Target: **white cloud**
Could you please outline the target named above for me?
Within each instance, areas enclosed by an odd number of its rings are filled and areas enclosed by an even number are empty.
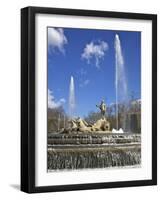
[[[89,64],[92,58],[96,59],[95,60],[95,63],[97,68],[100,68],[100,63],[101,59],[103,59],[105,55],[105,53],[108,49],[108,44],[104,41],[99,41],[94,43],[92,40],[90,43],[86,44],[86,45],[81,56],[84,59],[86,59],[88,64]]]
[[[87,79],[81,83],[80,86],[81,87],[83,87],[89,84],[90,82],[91,81]]]
[[[62,28],[48,28],[48,43],[49,47],[53,47],[53,49],[57,49],[61,52],[63,53],[65,52],[64,45],[68,43],[68,41],[65,35],[64,36],[64,32]]]
[[[56,108],[60,106],[64,103],[66,102],[64,98],[59,99],[61,100],[56,101],[53,95],[53,92],[52,91],[48,89],[48,108],[52,108],[50,109],[55,108]]]

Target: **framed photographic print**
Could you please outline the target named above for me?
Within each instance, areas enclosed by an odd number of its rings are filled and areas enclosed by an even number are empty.
[[[29,193],[42,192],[109,188],[153,185],[157,185],[157,16],[153,14],[144,14],[98,11],[53,8],[31,7],[21,9],[21,190]]]

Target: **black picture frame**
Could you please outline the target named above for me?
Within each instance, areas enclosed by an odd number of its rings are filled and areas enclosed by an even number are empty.
[[[32,7],[21,8],[21,190],[28,193],[47,192],[53,192],[74,190],[96,189],[138,186],[157,185],[157,15],[151,14],[126,13],[120,12],[111,12],[105,11],[85,10],[65,9],[57,8]],[[45,186],[39,187],[35,186],[35,119],[35,76],[35,14],[52,14],[67,15],[80,16],[101,17],[129,19],[148,20],[152,20],[152,179],[148,180],[127,181],[115,182],[109,182],[82,184],[69,185],[49,186]]]

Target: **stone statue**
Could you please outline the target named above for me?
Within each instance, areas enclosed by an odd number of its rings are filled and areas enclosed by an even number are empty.
[[[100,105],[96,105],[96,107],[98,107],[100,109],[102,117],[104,118],[106,113],[106,103],[105,105],[104,100],[102,100]]]
[[[73,130],[75,130],[77,127],[77,121],[73,119],[71,119],[71,121],[70,119],[68,123],[70,124],[70,128]]]
[[[108,132],[109,134],[110,128],[110,123],[105,117],[98,120],[92,125],[87,123],[87,122],[79,117],[78,118],[72,119],[68,121],[69,125],[69,127],[64,129],[63,131],[62,129],[62,133],[79,133],[77,132],[84,133],[93,133],[98,132],[96,133],[101,132]]]
[[[82,119],[79,117],[77,120],[78,131],[79,130],[81,132],[91,132],[91,128],[86,121]]]
[[[106,118],[105,116],[106,112],[106,103],[105,105],[104,100],[102,100],[100,105],[95,105],[100,109],[102,117],[93,124],[88,123],[83,119],[82,119],[79,117],[74,119],[74,118],[69,120],[68,123],[69,123],[69,127],[68,128],[64,128],[61,133],[97,133],[110,133],[110,123]]]
[[[110,125],[109,121],[108,121],[104,118],[102,119],[100,119],[95,122],[92,127],[92,130],[95,131],[110,131]]]

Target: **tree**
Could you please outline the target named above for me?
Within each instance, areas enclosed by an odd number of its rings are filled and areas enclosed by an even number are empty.
[[[48,133],[55,132],[57,132],[61,130],[61,129],[66,127],[68,119],[68,117],[65,112],[62,106],[56,108],[52,108],[54,109],[48,108]]]
[[[101,118],[101,113],[100,112],[96,112],[93,111],[89,112],[88,116],[84,118],[85,121],[90,124],[94,124],[95,122]]]

